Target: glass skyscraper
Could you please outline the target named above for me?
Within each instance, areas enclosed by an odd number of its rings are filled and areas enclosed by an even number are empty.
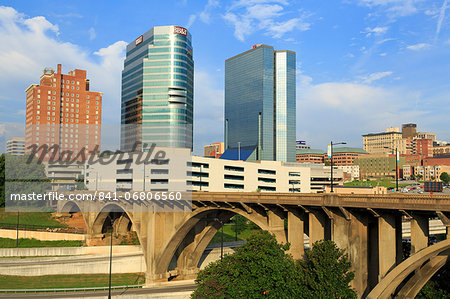
[[[225,67],[225,149],[255,150],[251,159],[262,160],[272,160],[290,162],[295,162],[296,114],[296,56],[295,52],[284,50],[275,52],[272,46],[257,44],[250,50],[226,60]]]
[[[122,74],[121,129],[121,149],[130,150],[137,140],[150,146],[154,142],[157,146],[170,147],[192,148],[193,140],[193,88],[194,68],[191,35],[185,28],[177,26],[155,26],[127,46],[126,51],[126,57]]]

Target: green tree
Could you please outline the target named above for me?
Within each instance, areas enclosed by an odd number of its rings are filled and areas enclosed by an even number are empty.
[[[289,248],[289,244],[279,244],[273,235],[266,231],[259,231],[250,236],[246,243],[240,247],[232,255],[225,255],[223,259],[212,263],[200,271],[196,280],[197,288],[192,295],[192,298],[259,298],[263,297],[272,298],[356,298],[356,293],[349,285],[355,275],[350,270],[351,265],[347,255],[343,250],[339,249],[333,241],[321,241],[314,243],[312,249],[306,252],[305,260],[294,261],[291,255],[285,253]]]
[[[305,298],[357,298],[355,290],[350,287],[350,283],[354,278],[354,273],[350,271],[351,265],[348,256],[344,250],[338,248],[334,242],[329,240],[325,241],[318,241],[313,244],[312,250],[305,252],[305,256],[304,260],[299,261],[301,280],[306,287],[302,295]]]
[[[79,175],[75,181],[76,181],[75,189],[78,190],[88,190],[84,183],[84,177],[83,175]]]
[[[285,253],[290,248],[288,244],[282,245],[277,243],[275,237],[266,231],[259,231],[248,238],[247,243],[236,249],[236,252],[230,255],[225,255],[223,259],[209,264],[205,269],[200,271],[196,280],[197,288],[192,295],[192,298],[260,298],[264,296],[271,298],[301,298],[303,294],[299,280],[298,268],[291,256]]]
[[[450,264],[447,264],[442,267],[425,285],[416,297],[420,299],[424,298],[428,299],[441,298],[450,298],[450,287],[449,283],[450,279]]]
[[[439,177],[442,182],[446,185],[449,184],[450,180],[450,175],[446,172],[442,172],[444,173],[441,173],[440,177]]]
[[[247,228],[248,224],[248,219],[241,215],[235,215],[232,220],[233,224],[232,230],[236,233],[239,234],[245,230]]]
[[[2,184],[6,197],[10,194],[16,194],[25,195],[34,193],[37,194],[44,194],[51,188],[50,179],[47,178],[44,165],[37,158],[33,158],[29,155],[17,156],[6,154],[0,162],[0,167],[3,174],[3,179]],[[12,206],[32,206],[37,207],[44,206],[49,203],[45,201],[11,201]]]

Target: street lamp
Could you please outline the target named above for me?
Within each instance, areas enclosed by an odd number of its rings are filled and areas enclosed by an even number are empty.
[[[109,219],[110,217],[111,225],[111,233],[110,238],[111,236],[110,245],[110,255],[109,280],[108,297],[108,299],[111,299],[111,285],[112,267],[112,254],[113,236],[113,225],[114,221],[110,214],[108,214]]]
[[[200,191],[202,191],[202,164],[200,164]]]
[[[330,147],[329,156],[331,159],[331,189],[330,193],[331,193],[335,192],[333,190],[333,145],[343,145],[347,143],[345,142],[333,143],[331,140]]]
[[[240,155],[241,157],[241,147],[240,146],[241,142],[237,142],[238,144],[238,160],[240,161],[241,160]]]
[[[395,168],[395,172],[396,186],[396,190],[398,193],[398,165],[399,155],[397,147],[395,148],[395,164],[396,162]],[[389,147],[384,147],[385,149],[389,149],[393,151],[394,151],[394,149],[393,149]]]
[[[223,220],[222,222],[219,218],[215,217],[217,218],[207,218],[203,220],[207,221],[211,220],[219,222],[221,225],[221,261],[223,258],[223,249],[224,239],[223,240],[224,232],[223,230],[224,226]]]

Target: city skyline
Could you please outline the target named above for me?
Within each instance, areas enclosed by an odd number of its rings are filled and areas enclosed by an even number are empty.
[[[305,140],[314,148],[323,148],[331,141],[345,141],[352,146],[361,147],[363,133],[380,131],[388,127],[410,122],[417,123],[422,131],[435,132],[440,140],[450,140],[450,130],[446,124],[450,110],[448,103],[450,87],[446,81],[450,62],[450,35],[446,1],[346,1],[324,5],[310,1],[299,4],[292,1],[255,1],[218,2],[216,1],[193,2],[185,1],[146,4],[139,2],[109,6],[106,2],[59,4],[44,1],[26,4],[5,1],[0,10],[0,36],[5,42],[0,48],[1,72],[0,103],[2,123],[23,123],[25,89],[33,79],[40,75],[43,68],[61,63],[65,66],[64,71],[75,68],[86,69],[93,83],[93,90],[105,90],[103,124],[120,120],[120,74],[123,64],[125,46],[154,25],[177,25],[187,27],[193,36],[194,58],[196,62],[194,101],[194,153],[201,153],[203,145],[223,141],[224,59],[242,52],[257,43],[271,44],[278,49],[291,49],[297,52],[297,139]],[[151,7],[159,12],[147,17]],[[2,133],[2,144],[9,137]],[[99,7],[105,12],[98,16]]]

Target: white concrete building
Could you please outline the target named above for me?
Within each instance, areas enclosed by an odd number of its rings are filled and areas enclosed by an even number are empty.
[[[343,166],[337,166],[339,170],[340,168],[344,173],[348,173],[350,175],[351,179],[351,181],[358,180],[359,180],[360,176],[360,172],[359,165],[347,165]]]
[[[104,165],[98,164],[87,166],[86,183],[89,190],[130,191],[173,191],[182,189],[198,191],[223,192],[294,192],[311,193],[324,192],[325,186],[330,185],[330,167],[312,164],[287,163],[276,161],[262,161],[250,162],[208,158],[194,156],[189,159],[182,155],[169,155],[171,158],[169,164],[156,164],[138,165],[135,160],[123,159]],[[343,171],[335,168],[333,173],[335,184],[342,184]],[[128,162],[130,167],[126,167]]]
[[[56,163],[52,163],[44,162],[46,174],[51,181],[52,191],[61,191],[74,190],[78,179],[83,177],[85,168],[84,164],[70,163],[72,164]]]

